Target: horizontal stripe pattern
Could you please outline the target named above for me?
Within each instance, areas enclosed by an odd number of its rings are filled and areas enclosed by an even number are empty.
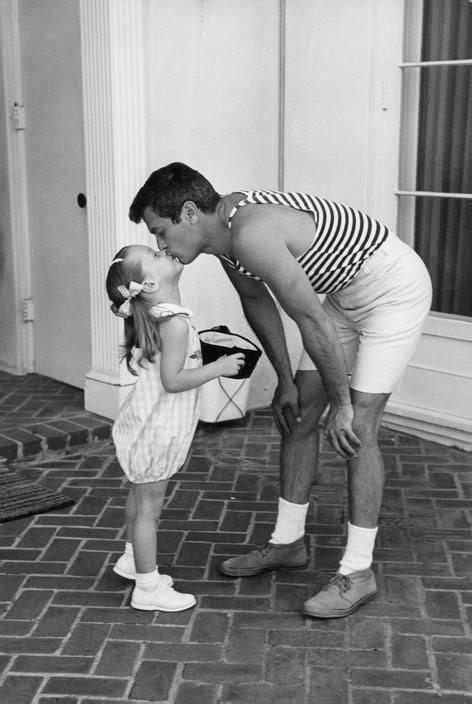
[[[360,211],[339,203],[305,193],[269,191],[241,191],[245,196],[231,211],[228,224],[231,229],[232,218],[239,208],[249,204],[272,204],[285,206],[312,213],[315,221],[315,233],[313,241],[307,251],[297,258],[316,293],[333,293],[347,286],[355,277],[366,260],[380,247],[387,237],[389,232],[388,228],[373,218]],[[246,269],[237,260],[221,254],[219,258],[244,275],[261,280]]]

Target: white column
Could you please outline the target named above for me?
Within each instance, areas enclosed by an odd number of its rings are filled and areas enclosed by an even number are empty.
[[[128,220],[128,209],[134,194],[145,178],[144,107],[143,20],[141,0],[80,0],[87,191],[87,203],[90,269],[92,348],[92,368],[87,375],[85,389],[85,409],[113,419],[135,380],[118,361],[123,323],[111,313],[105,289],[105,280],[108,267],[116,251],[126,243],[143,241],[143,231]]]

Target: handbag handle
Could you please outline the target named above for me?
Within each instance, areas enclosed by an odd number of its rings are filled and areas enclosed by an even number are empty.
[[[247,342],[254,347],[257,351],[262,352],[258,346],[252,341],[238,333],[232,333],[226,325],[219,325],[208,329],[202,330],[198,332],[199,335],[203,333],[210,332],[219,332],[231,335],[238,337],[243,340]]]

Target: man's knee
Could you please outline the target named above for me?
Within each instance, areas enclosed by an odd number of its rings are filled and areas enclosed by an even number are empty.
[[[353,430],[360,438],[364,440],[377,438],[384,409],[389,397],[389,393],[381,394],[375,394],[360,392],[352,389],[352,396],[354,413],[354,417],[352,426]]]
[[[317,423],[328,403],[327,395],[322,382],[319,372],[315,370],[311,371],[302,370],[297,372],[295,379],[298,388],[300,408],[306,417]]]

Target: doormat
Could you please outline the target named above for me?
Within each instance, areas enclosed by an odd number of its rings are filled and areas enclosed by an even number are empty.
[[[64,495],[51,490],[27,479],[17,472],[6,468],[0,468],[0,523],[14,520],[25,517],[47,512],[72,505],[74,500]]]

